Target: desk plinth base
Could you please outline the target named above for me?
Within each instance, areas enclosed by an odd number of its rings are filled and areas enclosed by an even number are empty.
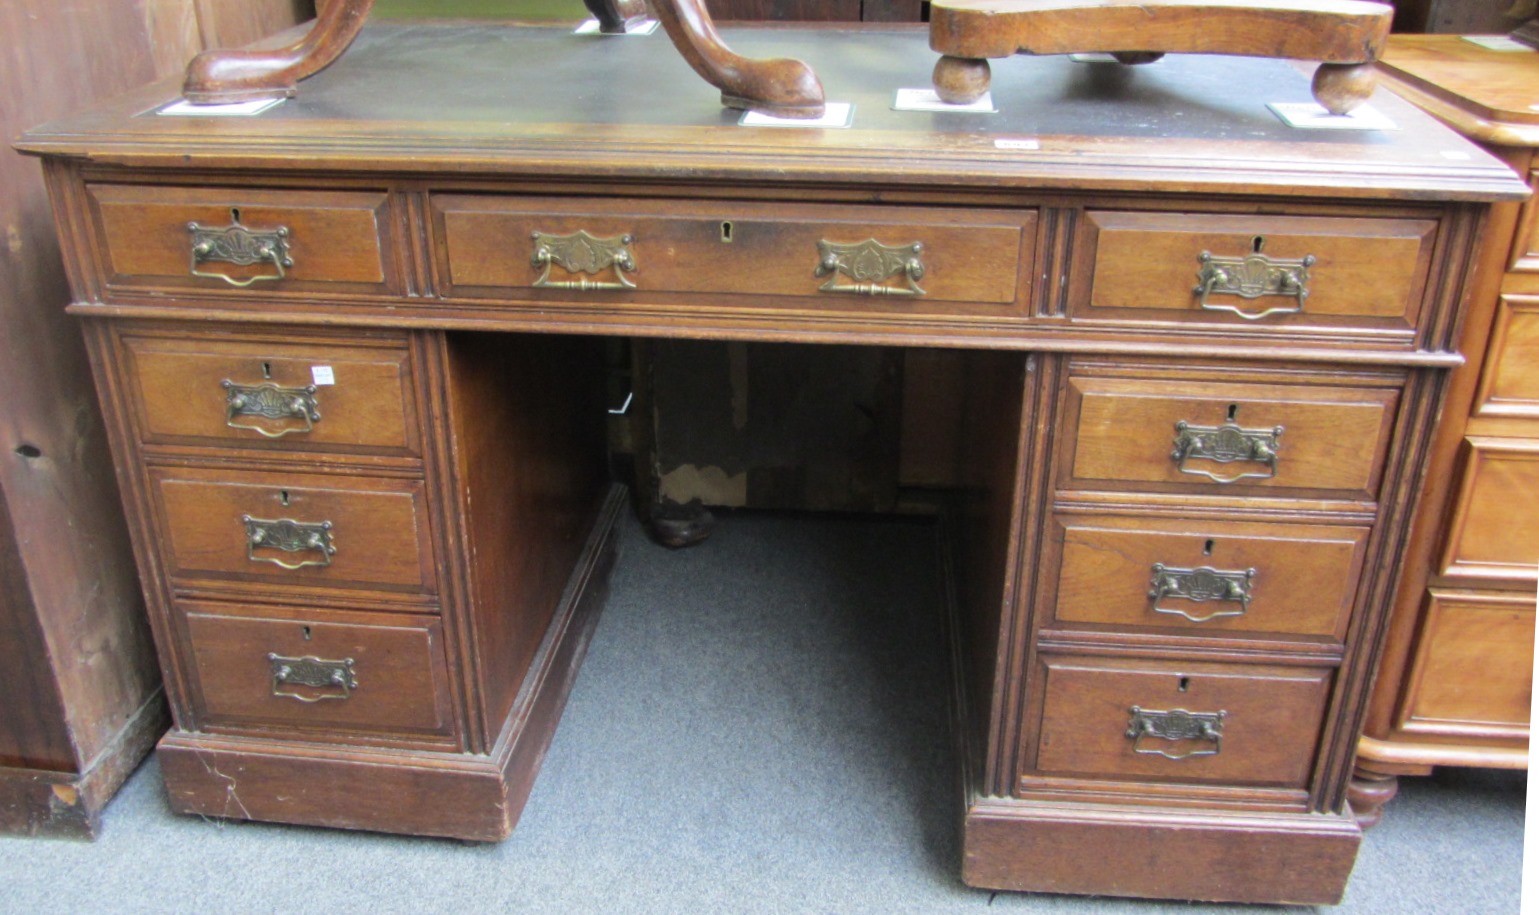
[[[1362,834],[1352,815],[1272,814],[1213,815],[1186,811],[1021,802],[979,798],[969,805],[964,820],[964,883],[990,889],[1224,902],[1330,905],[1341,902]]]
[[[616,486],[605,501],[521,691],[489,754],[378,749],[171,731],[156,748],[172,809],[183,814],[485,841],[507,839],[516,824],[555,731],[605,601],[616,554],[617,522],[628,502],[624,488]]]

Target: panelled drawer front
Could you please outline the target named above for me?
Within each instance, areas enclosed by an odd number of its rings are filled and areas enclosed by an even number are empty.
[[[1409,732],[1451,736],[1520,737],[1528,735],[1531,709],[1535,626],[1535,594],[1433,590],[1429,594],[1417,651],[1407,682],[1407,692],[1399,727]]]
[[[225,582],[250,586],[319,587],[431,595],[436,587],[424,485],[419,481],[334,475],[153,466],[149,472],[152,495],[162,522],[161,546],[172,583]]]
[[[1304,788],[1311,774],[1332,676],[1330,669],[1048,657],[1037,765],[1042,774],[1151,779],[1167,781]]]
[[[327,340],[288,342],[248,334],[239,337],[141,336],[129,334],[121,340],[134,393],[139,435],[145,443],[252,447],[284,451],[305,450],[411,456],[420,455],[420,437],[412,386],[410,354],[402,340],[374,346],[346,345]]]
[[[87,185],[102,250],[102,267],[108,287],[160,288],[272,295],[309,292],[384,294],[395,290],[388,199],[384,192],[272,188],[194,188],[174,186],[95,184]]]
[[[436,617],[399,614],[338,613],[321,609],[283,610],[234,604],[188,602],[181,605],[189,661],[195,684],[192,702],[200,728],[207,730],[276,730],[305,732],[307,736],[346,740],[348,733],[450,736],[454,730],[447,680],[446,652],[441,624]]]
[[[990,315],[1024,315],[1030,280],[1036,212],[773,204],[736,202],[608,201],[439,194],[432,198],[441,287],[454,296],[529,294],[617,302],[616,295],[709,295],[701,304],[717,306],[716,296],[754,296],[751,307],[932,312]],[[535,257],[541,247],[551,255],[543,262]]]
[[[1407,332],[1416,326],[1437,226],[1432,220],[1139,212],[1091,212],[1085,214],[1079,241],[1090,249],[1089,281],[1079,283],[1069,310],[1071,320],[1151,324],[1217,323],[1236,328],[1278,326],[1290,329],[1348,329]]]
[[[1466,459],[1464,473],[1448,527],[1448,540],[1441,563],[1441,574],[1486,579],[1502,579],[1533,582],[1539,577],[1539,514],[1535,510],[1535,499],[1539,492],[1539,441],[1471,437],[1466,440]]]
[[[1529,273],[1539,273],[1539,202],[1531,196],[1524,206],[1515,237],[1508,268],[1514,272]],[[1539,192],[1539,171],[1534,171],[1529,173],[1529,186]]]
[[[1514,296],[1500,297],[1485,360],[1473,415],[1480,417],[1515,417],[1539,420],[1539,296]],[[1539,437],[1539,425],[1534,425],[1533,434]]]
[[[1062,466],[1060,485],[1065,488],[1123,488],[1238,495],[1288,492],[1337,498],[1376,499],[1383,455],[1391,431],[1399,395],[1398,388],[1338,387],[1322,384],[1253,384],[1192,380],[1085,377],[1070,377],[1071,408],[1079,417],[1073,435],[1064,436],[1069,453]]]
[[[1059,624],[1160,630],[1189,635],[1263,633],[1344,639],[1369,530],[1365,527],[1098,516],[1054,515],[1055,534],[1062,544],[1054,619]]]

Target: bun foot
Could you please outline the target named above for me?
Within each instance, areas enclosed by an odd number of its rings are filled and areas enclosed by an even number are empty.
[[[1333,115],[1345,115],[1365,102],[1372,93],[1378,82],[1373,62],[1354,64],[1321,63],[1315,73],[1312,83],[1312,91],[1316,100]]]
[[[939,98],[949,104],[968,104],[976,101],[988,91],[991,80],[990,65],[986,59],[967,58],[945,55],[938,60],[932,74],[932,82]]]
[[[1379,823],[1383,815],[1383,808],[1398,792],[1398,782],[1397,777],[1368,771],[1358,766],[1348,786],[1347,797],[1359,827],[1365,830]]]

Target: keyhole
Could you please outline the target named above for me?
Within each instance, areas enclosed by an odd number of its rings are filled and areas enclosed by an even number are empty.
[[[264,379],[272,379],[271,363],[268,362],[261,363],[262,374]]]
[[[28,443],[23,443],[15,448],[15,453],[23,458],[34,459],[40,457],[42,453],[40,449],[36,446]]]
[[[1202,552],[1206,556],[1211,556],[1214,548],[1215,542],[1213,539],[1206,539]]]
[[[1227,412],[1227,421],[1232,423],[1236,421],[1238,406],[1237,404],[1232,403],[1228,405]]]
[[[302,626],[302,633],[304,640],[308,641],[312,639],[312,631],[309,625]]]
[[[723,221],[720,225],[720,239],[722,243],[733,243],[733,233],[734,227],[732,222],[728,221]]]
[[[233,224],[239,224],[241,221],[241,212],[239,208],[230,208],[231,219]]]
[[[288,490],[280,490],[280,504],[286,507],[290,505],[290,494]]]
[[[1189,677],[1183,676],[1179,678],[1178,685],[1178,692],[1187,692],[1189,685]]]
[[[1265,243],[1265,238],[1259,235],[1252,238],[1252,247],[1253,253],[1261,253]]]

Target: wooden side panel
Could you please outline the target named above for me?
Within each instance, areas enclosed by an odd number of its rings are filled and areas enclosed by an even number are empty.
[[[106,746],[159,684],[102,425],[78,327],[62,311],[70,295],[38,163],[19,156],[6,143],[0,151],[0,355],[0,496],[6,504],[0,550],[14,557],[4,581],[7,610],[35,615],[33,623],[14,625],[0,644],[0,670],[31,672],[10,682],[2,719],[29,713],[55,718],[45,729],[23,725],[0,728],[0,757],[52,769],[78,769]],[[24,129],[160,75],[169,64],[159,53],[180,29],[161,29],[185,3],[56,2],[20,0],[0,5],[0,135],[13,138]],[[178,67],[192,49],[182,44],[173,56]]]
[[[470,586],[476,636],[473,661],[488,735],[498,734],[549,626],[591,528],[607,484],[604,447],[606,415],[601,401],[604,380],[601,341],[585,338],[449,334],[449,414],[441,434],[452,435],[469,548]]]
[[[1539,296],[1503,296],[1499,301],[1473,413],[1477,417],[1506,416],[1539,419]]]
[[[1515,272],[1530,273],[1539,273],[1539,205],[1532,196],[1525,205],[1511,253],[1511,258],[1508,269]],[[1539,170],[1529,173],[1529,183],[1531,187],[1539,188]]]

